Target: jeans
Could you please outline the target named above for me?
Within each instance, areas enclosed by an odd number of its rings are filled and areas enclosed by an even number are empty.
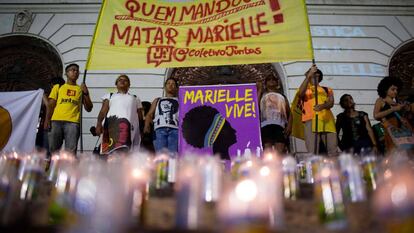
[[[76,156],[77,146],[78,141],[80,134],[80,127],[78,123],[67,122],[61,121],[51,121],[51,130],[49,133],[49,145],[50,153],[53,153],[61,149],[64,140],[65,142],[65,150],[72,153]]]
[[[169,152],[178,152],[178,129],[176,129],[168,127],[163,127],[155,130],[155,136],[154,143],[153,141],[155,151],[158,152],[164,149],[168,149]]]

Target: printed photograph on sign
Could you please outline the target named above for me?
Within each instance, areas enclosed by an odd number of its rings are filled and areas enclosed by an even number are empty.
[[[261,145],[259,119],[260,117],[257,98],[257,90],[255,84],[245,84],[241,85],[222,85],[200,86],[181,86],[179,92],[179,122],[180,126],[179,139],[179,154],[189,153],[206,154],[219,154],[222,159],[229,160],[234,157],[247,151],[254,153],[261,150]]]

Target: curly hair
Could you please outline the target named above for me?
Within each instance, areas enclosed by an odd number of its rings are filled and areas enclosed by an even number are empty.
[[[399,91],[402,86],[402,84],[401,80],[398,79],[393,77],[387,77],[389,76],[385,77],[378,83],[377,90],[378,95],[382,98],[385,98],[387,94],[388,89],[392,86],[396,86],[398,89]]]
[[[209,106],[198,106],[186,113],[182,125],[182,130],[185,141],[190,145],[197,148],[203,148],[212,147],[214,154],[220,154],[221,159],[230,159],[228,150],[230,146],[237,142],[236,132],[225,118],[221,116],[218,110]]]
[[[214,119],[214,116],[219,113],[217,109],[209,106],[199,106],[201,107],[196,107],[187,112],[183,120],[182,128],[184,137],[188,144],[198,148],[204,148],[204,142],[205,136]]]

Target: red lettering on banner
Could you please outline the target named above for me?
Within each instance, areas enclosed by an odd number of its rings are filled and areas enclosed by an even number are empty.
[[[154,16],[154,19],[164,21],[169,20],[174,21],[177,9],[175,8],[177,7],[166,7],[160,6],[162,7],[158,7],[156,12]]]
[[[230,7],[230,1],[226,0],[221,0],[223,1],[217,1],[220,2],[216,5],[218,5],[217,13],[219,13],[226,10]]]
[[[190,28],[187,33],[186,46],[189,46],[192,42],[205,43],[209,42],[210,43],[225,41],[237,40],[254,36],[258,36],[264,34],[269,33],[269,30],[265,29],[267,22],[263,18],[265,15],[265,13],[260,13],[255,16],[250,16],[246,18],[241,18],[240,21],[228,24],[228,20],[224,20],[225,25],[218,25],[211,27],[198,27],[194,29]]]
[[[156,46],[148,48],[147,57],[147,61],[149,64],[154,63],[155,63],[155,67],[156,67],[163,62],[170,62],[172,59],[172,52],[174,48],[173,46]]]
[[[140,6],[138,2],[134,0],[128,0],[127,2],[126,0],[125,6],[128,11],[129,11],[129,15],[130,17],[134,17],[134,13],[138,12],[140,8]]]
[[[146,10],[148,10],[147,5],[149,5],[145,2],[144,2],[142,7],[142,11],[141,11],[143,16],[151,16],[153,14],[155,7],[154,3],[153,5],[152,3],[151,7],[149,11]]]
[[[278,11],[281,9],[279,2],[279,0],[268,0],[270,1],[270,5],[271,9],[273,12]],[[279,13],[281,14],[277,14],[273,16],[274,22],[275,24],[279,23],[283,23],[284,21],[284,19],[283,14]]]
[[[125,44],[128,44],[129,42],[129,37],[131,29],[131,26],[126,27],[122,34],[120,32],[118,26],[118,24],[114,24],[112,30],[110,42],[111,45],[115,45],[115,36],[117,36],[117,39],[124,40],[125,37]]]
[[[171,46],[152,46],[148,48],[147,53],[147,63],[150,64],[154,63],[157,68],[161,63],[176,62],[183,62],[188,59],[192,57],[204,58],[213,57],[229,57],[247,55],[252,56],[256,55],[260,55],[262,52],[260,47],[254,48],[243,47],[241,48],[236,45],[231,45],[226,47],[223,49],[203,49],[205,48],[198,49],[182,48],[178,48]]]
[[[142,44],[159,45],[165,44],[172,45],[177,43],[176,38],[178,35],[178,31],[172,27],[162,28],[164,27],[148,27],[142,28],[137,26],[133,28],[130,26],[128,26],[123,29],[117,24],[113,24],[112,31],[110,41],[110,45],[115,45],[118,43],[124,44],[130,46],[137,46]]]
[[[192,5],[191,6],[187,8],[186,6],[183,6],[181,16],[179,21],[184,21],[184,17],[187,16],[192,15],[191,19],[194,20],[194,17],[195,7],[196,6]]]
[[[265,0],[215,0],[208,2],[190,4],[179,7],[175,6],[166,6],[149,3],[151,1],[125,0],[125,8],[128,12],[129,19],[142,19],[139,17],[143,17],[147,20],[154,20],[165,25],[172,25],[177,22],[190,21],[185,23],[193,23],[198,20],[197,24],[202,23],[203,20],[210,22],[226,16],[252,7],[256,7],[261,5],[265,5]],[[177,16],[178,21],[175,20]]]

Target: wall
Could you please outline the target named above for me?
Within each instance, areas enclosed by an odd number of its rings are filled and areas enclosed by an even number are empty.
[[[388,64],[393,53],[398,47],[414,38],[414,1],[394,0],[361,1],[353,0],[307,0],[308,8],[316,62],[326,75],[322,84],[334,88],[335,102],[334,113],[338,114],[341,110],[337,103],[341,94],[348,93],[353,95],[359,109],[367,112],[372,120],[373,103],[377,97],[376,87],[380,79],[388,73]],[[34,13],[34,21],[29,30],[28,35],[36,35],[48,41],[55,46],[62,58],[64,64],[75,62],[79,64],[83,70],[99,9],[101,1],[93,0],[82,1],[76,0],[47,1],[21,0],[17,2],[9,0],[0,0],[0,37],[12,33],[14,15],[21,10],[28,9]],[[131,92],[146,101],[150,101],[157,96],[162,96],[162,83],[168,73],[168,69],[142,69],[138,70],[95,72],[88,73],[87,84],[90,88],[91,96],[94,103],[94,110],[90,113],[84,113],[83,130],[85,150],[92,150],[96,139],[89,134],[89,127],[95,124],[97,115],[100,109],[101,103],[100,97],[113,90],[115,77],[120,73],[127,73],[131,78]],[[284,82],[289,99],[292,100],[296,89],[304,79],[303,73],[310,67],[310,62],[287,62],[277,66],[279,71],[285,78]],[[299,140],[294,143],[294,150],[304,152],[303,142]]]

